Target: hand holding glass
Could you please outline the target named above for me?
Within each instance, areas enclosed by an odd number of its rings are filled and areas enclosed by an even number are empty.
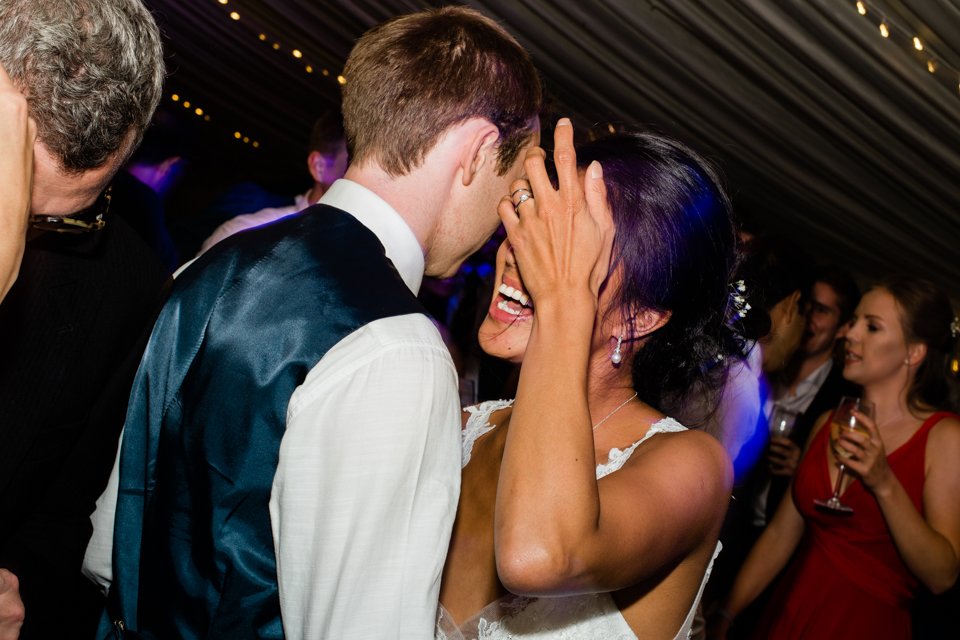
[[[858,431],[867,435],[868,432],[852,412],[855,410],[869,417],[873,418],[873,404],[855,397],[843,396],[837,409],[831,417],[830,430],[832,449],[839,465],[839,469],[832,497],[825,500],[818,499],[814,500],[815,507],[820,511],[836,515],[852,515],[854,510],[841,502],[839,498],[846,468],[843,461],[851,456],[838,445],[838,440],[845,431]]]

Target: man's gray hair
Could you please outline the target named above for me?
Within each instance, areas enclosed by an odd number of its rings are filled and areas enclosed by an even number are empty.
[[[165,74],[160,34],[153,17],[140,0],[0,0],[0,62],[28,100],[31,115],[36,120],[39,139],[59,161],[66,172],[77,173],[101,166],[119,151],[123,160],[138,145],[160,99]]]

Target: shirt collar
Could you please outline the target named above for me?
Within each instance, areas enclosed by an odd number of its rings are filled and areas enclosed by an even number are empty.
[[[818,390],[823,384],[832,369],[833,363],[833,358],[828,358],[825,362],[807,376],[798,386],[798,395],[800,386],[809,388],[812,387]]]
[[[831,357],[797,384],[795,395],[787,395],[786,388],[778,386],[777,393],[776,405],[797,413],[803,413],[807,410],[828,376],[834,363]]]
[[[425,266],[423,252],[413,232],[401,216],[387,203],[373,192],[357,183],[346,179],[339,179],[332,184],[319,200],[318,203],[338,208],[350,214],[377,236],[384,247],[388,258],[393,262],[404,282],[415,295],[419,292]]]

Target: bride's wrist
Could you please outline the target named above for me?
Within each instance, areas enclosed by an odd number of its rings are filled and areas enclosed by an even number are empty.
[[[597,306],[597,299],[587,288],[579,291],[561,290],[553,292],[539,294],[534,300],[534,306],[536,315],[542,318],[568,318],[582,316],[592,319],[596,316]]]

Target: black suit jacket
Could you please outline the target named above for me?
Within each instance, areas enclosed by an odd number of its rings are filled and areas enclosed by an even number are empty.
[[[29,240],[18,280],[0,306],[0,564],[18,575],[27,616],[21,638],[83,638],[84,620],[95,624],[97,592],[80,576],[80,567],[90,532],[89,516],[111,470],[131,384],[146,332],[158,307],[167,275],[152,253],[132,229],[114,214],[101,232],[77,235],[46,233]]]

